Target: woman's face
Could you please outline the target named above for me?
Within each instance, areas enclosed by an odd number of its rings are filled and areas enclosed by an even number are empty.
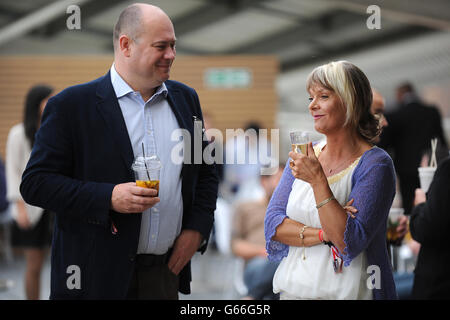
[[[335,92],[320,85],[315,85],[309,89],[310,99],[309,109],[314,121],[314,127],[316,131],[326,135],[343,129],[346,118],[346,111],[339,96]]]

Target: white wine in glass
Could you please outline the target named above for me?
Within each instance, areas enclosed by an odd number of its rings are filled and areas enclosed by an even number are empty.
[[[301,153],[305,155],[307,155],[307,144],[292,144],[292,151],[297,153]]]
[[[295,132],[290,132],[290,138],[292,147],[292,151],[297,153],[301,153],[305,155],[307,155],[307,146],[310,141],[310,132],[306,131],[293,131]]]

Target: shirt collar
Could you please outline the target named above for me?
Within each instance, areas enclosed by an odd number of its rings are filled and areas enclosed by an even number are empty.
[[[115,68],[114,64],[113,64],[110,70],[111,80],[113,88],[116,94],[117,98],[120,98],[130,93],[136,92],[123,80],[123,79],[118,73]],[[168,90],[166,86],[165,83],[162,83],[156,90],[154,95],[158,95],[163,94],[165,98],[166,96],[167,98]]]
[[[155,93],[155,95],[158,95],[161,94],[165,96],[163,97],[167,97],[168,91],[168,90],[164,82],[157,88],[157,89]]]

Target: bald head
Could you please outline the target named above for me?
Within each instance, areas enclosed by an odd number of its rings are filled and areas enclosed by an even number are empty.
[[[169,17],[159,8],[155,6],[141,3],[136,3],[128,7],[121,13],[114,30],[114,66],[117,72],[130,86],[134,90],[140,92],[146,102],[159,86],[170,77],[170,70],[176,55],[176,39],[173,25]]]
[[[170,19],[164,11],[158,7],[149,4],[141,3],[134,3],[126,8],[122,11],[114,28],[113,33],[113,40],[114,50],[117,49],[120,36],[126,34],[132,41],[137,41],[140,35],[145,31],[146,25],[145,21],[151,21],[157,19],[168,19],[170,22]]]

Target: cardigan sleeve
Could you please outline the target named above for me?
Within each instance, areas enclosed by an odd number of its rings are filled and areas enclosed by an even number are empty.
[[[292,175],[288,160],[286,164],[280,181],[272,196],[267,209],[264,223],[265,225],[265,232],[266,248],[268,255],[268,259],[272,261],[279,261],[288,254],[288,245],[279,242],[271,239],[275,234],[277,228],[283,221],[287,217],[286,213],[286,209],[293,182],[295,179]]]
[[[353,205],[358,211],[355,219],[348,216],[344,236],[345,248],[342,255],[344,260],[344,266],[349,266],[352,260],[368,247],[375,235],[380,232],[386,232],[388,214],[395,194],[395,172],[392,164],[392,160],[384,161],[378,158],[374,159],[367,159],[356,172],[356,168],[352,180],[352,190],[348,199],[354,199]]]

